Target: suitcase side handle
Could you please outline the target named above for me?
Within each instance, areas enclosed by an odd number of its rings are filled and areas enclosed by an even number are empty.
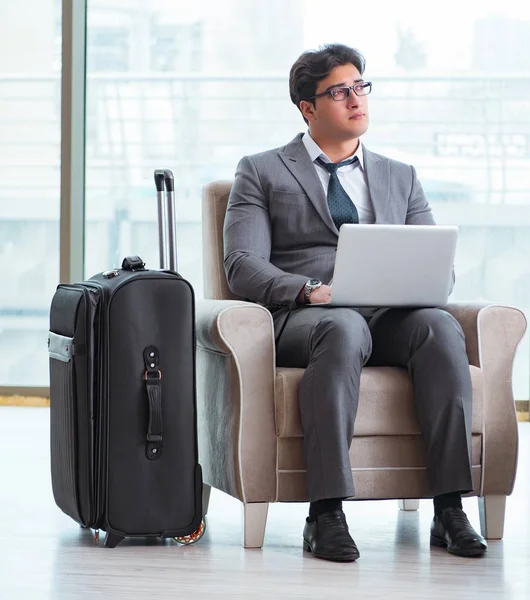
[[[159,365],[159,350],[154,346],[147,346],[143,352],[145,367],[144,379],[147,391],[149,416],[148,420],[146,454],[148,459],[155,460],[160,457],[162,450],[163,433],[162,422],[162,375]]]

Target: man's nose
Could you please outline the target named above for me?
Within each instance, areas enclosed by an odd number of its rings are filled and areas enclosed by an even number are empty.
[[[350,90],[350,95],[348,99],[347,100],[347,104],[349,108],[357,108],[359,105],[359,97],[352,91],[354,90]]]

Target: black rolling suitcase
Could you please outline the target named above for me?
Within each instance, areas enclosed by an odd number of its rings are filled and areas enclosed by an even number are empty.
[[[82,283],[59,285],[51,303],[49,343],[51,415],[51,463],[53,495],[58,506],[82,526],[106,532],[105,546],[114,547],[127,536],[149,536],[172,537],[183,543],[197,541],[205,530],[202,515],[202,477],[198,457],[196,426],[194,296],[192,286],[176,273],[176,245],[173,177],[171,171],[155,171],[158,202],[161,267],[169,270],[147,270],[139,257],[126,257],[121,268],[101,273]]]

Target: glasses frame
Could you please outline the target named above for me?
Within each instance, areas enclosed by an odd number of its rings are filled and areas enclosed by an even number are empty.
[[[360,97],[365,96],[370,94],[372,90],[372,81],[363,81],[354,84],[353,86],[348,86],[334,87],[321,93],[315,95],[311,97],[306,98],[306,100],[311,100],[328,95],[331,96],[332,100],[336,102],[344,101],[350,99],[352,90],[356,96]],[[333,92],[337,90],[347,90],[347,97],[341,100],[338,100],[333,97]],[[369,91],[363,94],[359,94],[356,90],[356,88],[364,89],[369,85]]]

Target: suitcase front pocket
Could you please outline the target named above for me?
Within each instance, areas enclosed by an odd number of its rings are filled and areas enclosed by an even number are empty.
[[[51,445],[52,486],[55,501],[61,509],[79,523],[84,524],[80,513],[78,488],[76,476],[78,456],[77,458],[76,399],[76,387],[73,354],[73,339],[50,332],[48,340],[48,347],[50,362],[50,398],[53,405],[50,414],[52,435]]]

